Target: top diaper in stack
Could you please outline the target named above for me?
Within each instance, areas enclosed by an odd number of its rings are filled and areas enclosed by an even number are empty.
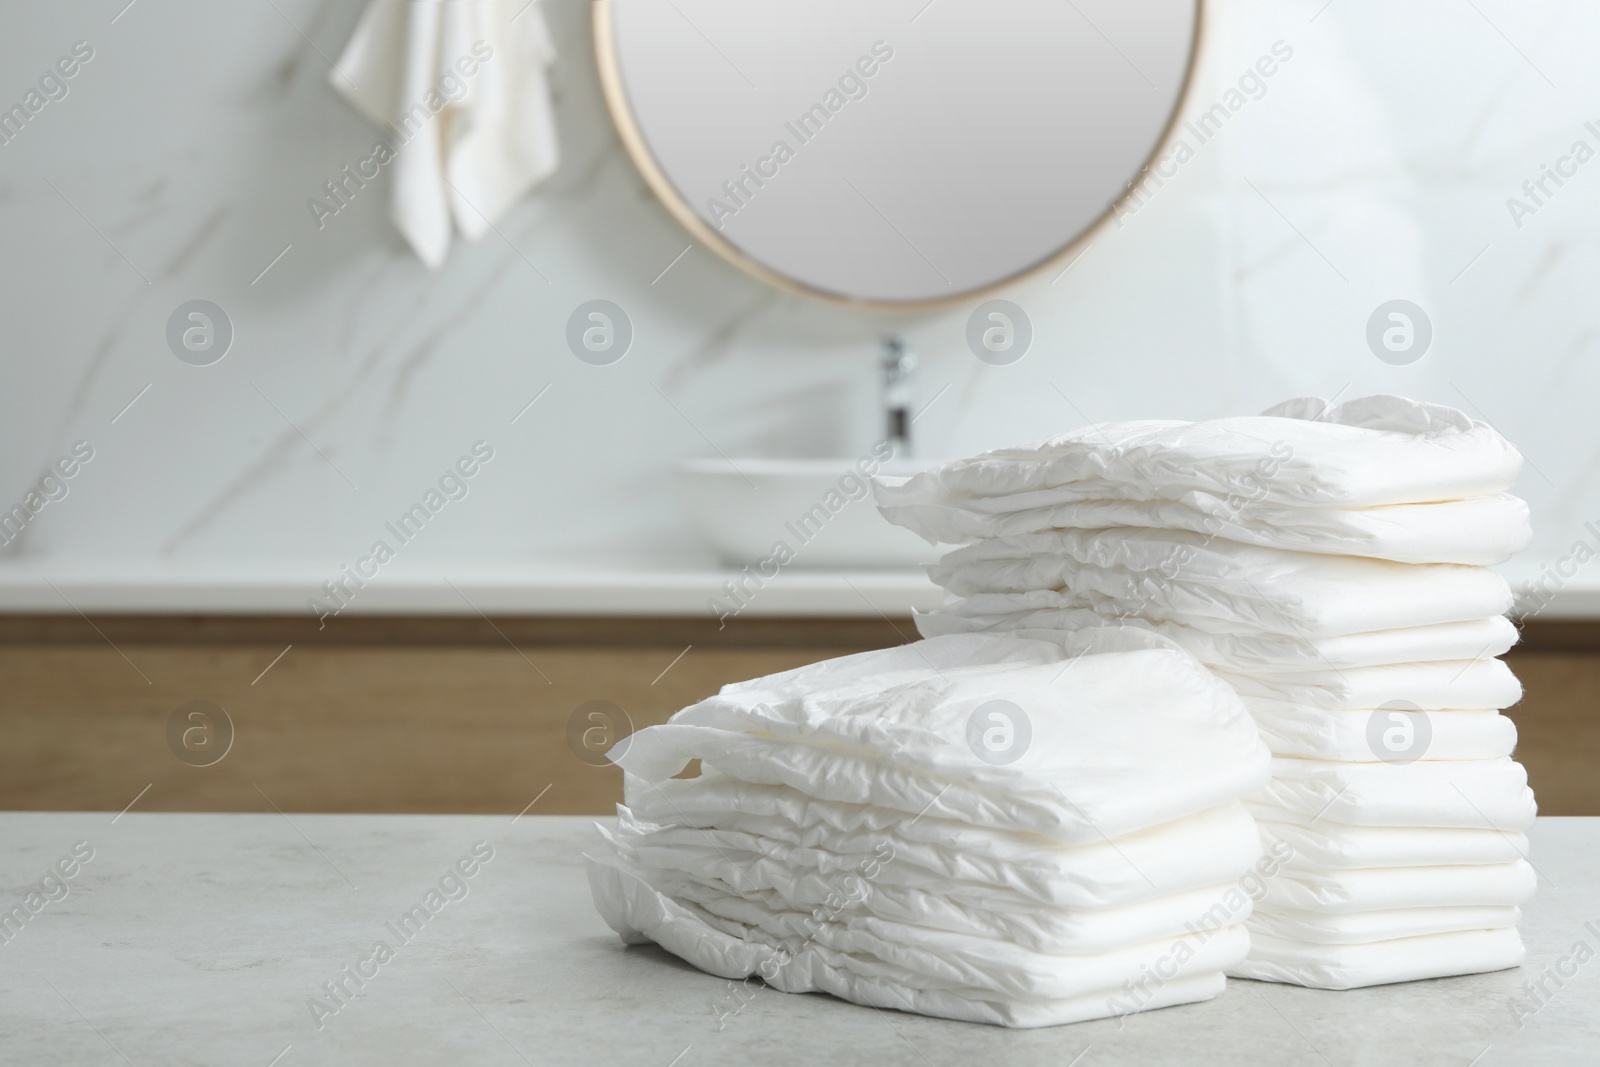
[[[1526,505],[1507,493],[1522,465],[1517,451],[1491,428],[1447,407],[1376,395],[1332,407],[1312,398],[1286,402],[1255,418],[1105,424],[1026,448],[999,450],[876,488],[885,515],[934,542],[963,543],[929,570],[950,595],[944,607],[917,619],[923,634],[1009,632],[1040,639],[1107,625],[1168,636],[1220,674],[1243,696],[1275,755],[1273,783],[1250,803],[1268,840],[1294,849],[1251,922],[1256,948],[1237,974],[1342,988],[1508,966],[1521,960],[1516,907],[1532,890],[1532,870],[1520,856],[1534,808],[1522,768],[1511,759],[1515,730],[1499,711],[1520,697],[1520,686],[1498,657],[1516,640],[1507,583],[1485,567],[1505,561],[1530,540]]]
[[[652,941],[708,972],[747,984],[707,995],[720,1025],[757,991],[752,978],[787,992],[824,991],[858,1003],[1011,1026],[1051,1025],[1206,999],[1222,991],[1224,970],[1244,960],[1252,898],[1239,884],[1263,854],[1258,832],[1240,800],[1266,783],[1270,756],[1236,694],[1173,644],[1150,635],[1100,630],[1052,642],[980,635],[944,637],[821,663],[733,686],[626,740],[613,757],[625,770],[626,804],[588,866],[597,909],[627,943]],[[674,778],[698,759],[698,776]]]

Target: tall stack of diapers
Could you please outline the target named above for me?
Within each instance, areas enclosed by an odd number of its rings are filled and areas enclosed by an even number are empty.
[[[1535,808],[1523,768],[1511,759],[1516,731],[1501,710],[1521,697],[1520,685],[1498,656],[1515,642],[1509,587],[1486,567],[1503,562],[1530,540],[1526,504],[1506,492],[1520,472],[1520,454],[1491,428],[1449,408],[1376,395],[1331,407],[1312,399],[1289,401],[1259,416],[1194,423],[1155,421],[1100,425],[1034,446],[983,454],[877,489],[883,514],[934,542],[962,544],[929,570],[950,596],[942,609],[917,619],[924,635],[996,633],[1051,639],[1101,626],[1154,632],[1189,650],[1239,691],[1274,755],[1272,782],[1248,802],[1266,840],[1288,856],[1250,922],[1252,954],[1229,973],[1333,989],[1503,968],[1521,962],[1517,906],[1534,891],[1533,871],[1522,857]]]
[[[619,828],[588,861],[598,911],[628,944],[652,941],[701,968],[733,981],[707,1000],[721,1026],[765,984],[789,992],[824,991],[857,1003],[1018,1027],[1051,1025],[1209,999],[1246,955],[1252,895],[1240,887],[1261,865],[1262,842],[1240,799],[1266,783],[1271,758],[1237,695],[1183,651],[1151,635],[1102,630],[1050,641],[959,634],[826,662],[736,685],[632,736],[612,758],[626,770]]]

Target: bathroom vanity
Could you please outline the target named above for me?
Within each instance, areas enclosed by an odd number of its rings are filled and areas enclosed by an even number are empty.
[[[288,812],[480,813],[519,810],[533,793],[553,782],[540,811],[600,815],[620,798],[620,773],[583,747],[656,722],[728,683],[915,638],[912,610],[934,607],[939,593],[917,570],[787,570],[737,599],[725,590],[741,571],[665,564],[656,569],[570,566],[399,576],[371,587],[345,611],[319,622],[303,604],[312,579],[264,569],[68,575],[10,567],[2,586],[9,611],[0,616],[0,676],[8,687],[7,744],[0,752],[0,809],[119,811],[148,786],[138,810]],[[1529,693],[1510,713],[1543,813],[1580,815],[1600,811],[1600,788],[1585,755],[1599,743],[1600,626],[1541,618],[1529,623],[1509,660]],[[227,716],[181,722],[175,742],[169,731],[180,707],[204,700]],[[213,729],[216,748],[209,756],[183,749],[184,729]],[[720,621],[707,604],[719,598],[726,611]],[[82,612],[62,610],[62,593]]]

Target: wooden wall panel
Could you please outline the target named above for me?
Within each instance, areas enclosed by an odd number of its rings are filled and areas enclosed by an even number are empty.
[[[547,788],[534,811],[559,814],[606,812],[620,795],[620,771],[586,764],[567,744],[567,723],[574,710],[590,699],[612,701],[639,727],[657,722],[729,681],[787,669],[852,649],[692,649],[674,666],[672,649],[459,647],[293,649],[254,685],[250,683],[282,647],[121,645],[129,661],[106,645],[0,645],[0,737],[0,809],[121,809],[147,786],[137,810],[306,811],[516,813]],[[169,750],[166,721],[177,707],[197,698],[223,707],[234,725],[233,748],[213,766],[191,767]]]
[[[1516,757],[1526,766],[1542,815],[1600,815],[1600,652],[1538,652],[1518,650],[1506,658],[1525,686],[1525,698],[1507,713],[1517,724],[1519,739]]]
[[[241,632],[238,622],[142,628],[133,620],[96,620],[115,648],[80,619],[32,642],[26,629],[0,635],[0,809],[121,809],[145,788],[138,810],[310,811],[516,813],[544,791],[535,812],[603,813],[619,796],[619,771],[587,765],[567,744],[567,720],[585,700],[607,700],[624,709],[635,727],[655,723],[722,684],[896,641],[912,632],[906,620],[840,623],[827,620],[771,620],[767,630],[689,634],[702,639],[673,663],[688,642],[669,620],[637,620],[618,632],[595,626],[558,627],[543,619],[518,631],[516,648],[491,627],[449,629],[430,635],[394,622],[348,640],[300,642],[273,665],[284,645],[266,624]],[[1519,751],[1545,814],[1600,815],[1600,650],[1568,633],[1558,642],[1531,640],[1509,658],[1527,687],[1527,698],[1511,712],[1521,732]],[[169,749],[165,727],[175,708],[198,698],[224,707],[236,727],[233,748],[213,767],[189,767]]]

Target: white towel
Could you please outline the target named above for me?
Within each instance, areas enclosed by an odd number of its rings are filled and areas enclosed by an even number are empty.
[[[492,0],[371,0],[330,76],[331,84],[364,115],[387,128],[395,156],[391,218],[424,263],[435,270],[443,263],[451,243],[452,223],[468,239],[480,238],[523,193],[557,169],[558,149],[546,69],[556,55],[537,2],[524,6]]]

